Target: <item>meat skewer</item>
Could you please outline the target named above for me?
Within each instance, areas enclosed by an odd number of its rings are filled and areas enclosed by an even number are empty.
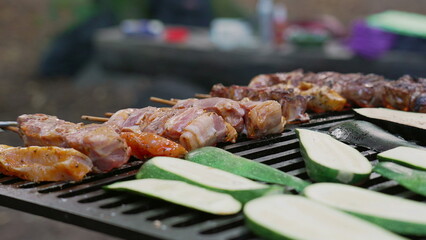
[[[426,79],[420,78],[414,78],[406,75],[395,81],[389,81],[380,75],[370,74],[365,75],[357,73],[344,74],[333,72],[305,73],[300,70],[285,73],[264,74],[254,77],[247,86],[240,86],[234,85],[226,87],[221,84],[217,84],[212,87],[210,94],[195,94],[198,98],[223,97],[238,100],[246,97],[252,100],[259,100],[272,99],[280,102],[283,106],[283,113],[289,123],[295,120],[308,120],[303,114],[306,109],[315,112],[340,111],[352,106],[363,107],[384,107],[407,111],[421,112],[426,113]],[[295,101],[294,96],[299,96],[310,97],[306,103],[300,100]]]
[[[93,124],[87,125],[77,124],[61,120],[56,117],[43,114],[26,114],[18,117],[19,133],[26,146],[55,146],[67,148],[73,148],[88,156],[93,162],[95,172],[106,172],[121,166],[129,160],[129,150],[126,143],[122,139],[118,133],[111,126],[100,124]]]
[[[364,107],[386,107],[400,110],[426,113],[426,79],[422,78],[414,78],[406,75],[394,81],[388,81],[382,76],[371,74],[363,75],[365,74],[353,73],[345,74],[333,72],[307,73],[300,71],[294,71],[288,73],[266,74],[260,75],[254,78],[248,86],[257,88],[266,87],[272,87],[283,84],[289,84],[296,86],[303,82],[314,84],[321,86],[327,86],[348,100],[348,103],[353,106]]]
[[[147,107],[140,109],[124,109],[116,112],[105,124],[112,125],[119,131],[125,131],[130,130],[134,132],[150,132],[177,142],[184,146],[188,150],[194,149],[203,146],[207,146],[214,145],[220,142],[235,142],[237,137],[237,133],[235,129],[221,117],[215,113],[205,111],[201,109],[193,108],[184,109],[162,108]]]

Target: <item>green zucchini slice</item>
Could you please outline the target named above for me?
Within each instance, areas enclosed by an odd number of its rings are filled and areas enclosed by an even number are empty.
[[[334,183],[320,183],[313,184],[305,188],[304,195],[311,199],[334,208],[342,210],[379,225],[387,229],[398,233],[411,235],[426,236],[426,204],[389,195],[353,186]]]
[[[155,178],[162,179],[177,180],[200,186],[211,190],[229,194],[241,202],[244,203],[252,199],[268,194],[274,194],[281,193],[285,190],[280,186],[271,186],[253,181],[249,179],[218,169],[181,159],[169,157],[154,157],[145,163],[137,173],[136,178]]]
[[[372,170],[387,178],[393,180],[397,182],[401,185],[410,190],[421,195],[426,196],[426,172],[412,169],[400,165],[392,162],[379,162]]]
[[[185,157],[187,160],[226,171],[234,174],[252,179],[270,183],[280,184],[292,187],[299,192],[303,190],[309,183],[301,179],[269,166],[249,159],[238,156],[227,151],[216,147],[203,147],[189,152]]]
[[[372,165],[362,154],[355,149],[341,142],[326,134],[306,129],[296,129],[296,133],[299,139],[301,153],[306,165],[307,172],[310,178],[318,182],[339,182],[349,184],[357,184],[367,179],[372,171]]]
[[[337,125],[333,127],[329,130],[330,135],[340,141],[351,144],[368,148],[377,151],[384,151],[400,146],[421,147],[416,145],[394,135],[388,132],[381,128],[376,125],[366,121],[356,120],[352,120]]]
[[[285,195],[275,195],[260,198],[253,200],[246,204],[243,211],[246,217],[246,224],[253,232],[265,239],[294,239],[315,240],[322,239],[333,240],[378,239],[405,239],[380,227],[346,213],[339,211],[301,196]]]
[[[179,205],[205,212],[218,215],[229,215],[238,213],[242,207],[241,203],[236,200],[228,194],[220,193],[212,191],[193,185],[183,182],[171,180],[155,179],[139,179],[127,181],[119,182],[106,186],[105,189],[110,190],[117,190],[126,191],[151,197],[159,199]]]
[[[376,157],[381,161],[389,161],[398,163],[406,166],[415,168],[421,170],[426,170],[426,150],[408,147],[397,147],[387,151],[379,153]]]

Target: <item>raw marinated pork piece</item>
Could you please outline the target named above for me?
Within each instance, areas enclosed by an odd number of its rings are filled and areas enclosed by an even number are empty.
[[[182,133],[179,138],[179,141],[186,149],[191,150],[206,146],[213,146],[220,142],[235,142],[238,135],[235,129],[221,117],[215,113],[211,112],[207,112],[200,115],[194,119],[188,124],[184,127]]]
[[[230,99],[214,97],[213,98],[201,99],[196,99],[194,98],[176,101],[178,102],[172,108],[179,109],[184,109],[192,107],[199,108],[204,110],[208,112],[214,112],[220,116],[224,117],[224,120],[233,126],[237,132],[242,132],[244,128],[244,122],[245,110],[241,107],[239,103]]]
[[[281,105],[275,101],[267,101],[263,102],[255,101],[250,101],[247,97],[241,101],[236,101],[227,98],[211,97],[213,98],[201,99],[193,99],[179,100],[173,108],[187,108],[189,107],[202,109],[208,112],[213,112],[224,118],[225,121],[234,127],[238,134],[246,134],[248,138],[258,138],[263,137],[269,134],[280,133],[283,131],[286,122],[282,115]]]
[[[309,121],[309,116],[305,113],[307,106],[308,102],[311,97],[302,96],[295,93],[294,89],[288,89],[265,87],[257,88],[244,86],[240,86],[234,85],[227,87],[221,84],[217,84],[212,87],[210,94],[213,97],[229,98],[236,101],[240,101],[246,98],[252,101],[261,101],[274,100],[280,103],[282,107],[282,113],[285,118],[287,122],[300,121]]]
[[[237,137],[237,133],[235,129],[221,117],[215,113],[205,115],[206,111],[202,109],[193,107],[180,109],[176,108],[157,108],[150,107],[146,108],[143,108],[130,114],[129,119],[135,114],[143,113],[143,117],[138,121],[132,121],[135,125],[126,124],[120,127],[122,132],[128,132],[143,133],[143,132],[156,134],[160,136],[176,142],[182,145],[188,150],[194,149],[198,146],[210,146],[215,145],[220,142],[235,142]],[[188,133],[189,129],[193,132],[197,132],[201,134],[208,134],[204,136],[196,136],[193,134],[186,133],[184,137],[181,135],[186,131]],[[201,119],[205,120],[205,124],[200,124]],[[213,135],[209,134],[214,131]],[[199,120],[198,118],[202,116]]]
[[[87,156],[76,150],[56,147],[41,147],[37,146],[23,147],[12,147],[4,145],[0,145],[0,172],[5,175],[14,176],[27,180],[36,182],[45,181],[66,181],[70,180],[75,181],[81,181],[87,173],[91,171],[93,165],[91,161]]]
[[[68,147],[68,144],[66,140],[66,136],[67,134],[76,132],[80,129],[82,125],[73,123],[58,119],[56,116],[51,116],[43,114],[25,114],[18,117],[17,119],[19,130],[20,135],[24,142],[25,146],[49,146]]]
[[[95,172],[107,172],[124,164],[130,159],[130,150],[125,142],[115,130],[113,127],[102,124],[89,124],[81,127],[78,132],[67,134],[66,139],[69,146],[87,155],[93,162]]]
[[[53,146],[73,148],[87,155],[92,161],[94,165],[93,170],[99,172],[105,172],[115,168],[119,167],[128,161],[129,157],[129,151],[127,145],[117,132],[115,127],[105,124],[96,124],[86,125],[76,124],[64,121],[52,116],[41,114],[35,114],[31,115],[23,115],[18,117],[18,122],[19,130],[24,142],[28,146],[32,145],[43,146]]]

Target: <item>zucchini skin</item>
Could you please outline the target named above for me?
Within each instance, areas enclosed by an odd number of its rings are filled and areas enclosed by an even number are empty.
[[[386,153],[388,152],[382,152],[377,155],[377,159],[381,162],[392,162],[410,168],[419,170],[426,171],[426,168],[415,164],[410,163],[400,159],[393,157],[385,156],[387,155]],[[398,149],[399,148],[392,150],[392,149],[388,151],[393,151]],[[409,155],[409,153],[405,153],[408,155]]]
[[[395,136],[381,128],[369,122],[360,120],[352,120],[337,125],[329,129],[329,134],[338,140],[351,144],[368,148],[379,152],[388,150],[399,146],[416,147],[420,147],[401,138]]]
[[[382,116],[388,115],[388,112],[395,112],[399,114],[403,114],[408,113],[410,114],[415,112],[407,112],[399,110],[395,110],[386,108],[360,108],[358,109],[353,109],[356,114],[356,119],[366,120],[381,126],[392,133],[400,135],[406,139],[418,142],[421,145],[426,145],[426,129],[420,126],[416,127],[417,126],[412,126],[395,121],[392,117],[388,117],[385,119],[378,118],[369,114],[369,111],[378,111],[382,112]],[[416,121],[415,118],[411,118],[412,123]],[[423,114],[421,113],[415,113],[418,114]]]
[[[103,190],[104,189],[108,191],[117,191],[126,192],[143,196],[164,201],[171,203],[188,208],[189,208],[204,212],[217,215],[228,215],[237,214],[240,210],[241,212],[241,206],[240,204],[240,209],[232,212],[217,212],[209,210],[204,208],[200,208],[190,204],[178,202],[178,201],[168,198],[166,198],[159,196],[155,194],[151,194],[146,192],[136,191],[138,190],[130,189],[125,187],[121,187],[117,188],[113,187],[114,184],[109,184],[111,185],[103,186]],[[124,182],[120,182],[122,183],[126,182],[125,180]],[[132,181],[136,181],[134,180],[129,180]],[[239,202],[235,200],[234,198],[234,201]]]
[[[386,229],[396,233],[409,235],[420,236],[426,236],[426,225],[414,223],[409,223],[401,221],[394,220],[376,217],[377,216],[372,216],[349,211],[344,211],[346,212],[360,218],[370,222],[378,225]]]
[[[211,167],[220,169],[234,174],[252,179],[270,183],[280,184],[292,187],[299,192],[303,191],[304,188],[310,184],[310,183],[301,179],[269,166],[252,160],[235,155],[225,150],[214,147],[203,147],[189,152],[185,157],[187,160]]]
[[[416,170],[402,166],[398,164],[389,162],[379,162],[372,170],[387,178],[393,180],[397,182],[401,185],[410,190],[421,195],[426,196],[426,172],[422,171]]]
[[[259,236],[260,236],[265,239],[272,240],[290,240],[293,238],[289,238],[275,232],[257,223],[253,220],[247,216],[245,216],[245,223],[247,227],[248,228],[254,233]]]
[[[365,174],[359,174],[345,173],[322,165],[311,159],[303,145],[300,146],[300,151],[303,158],[305,160],[306,170],[309,177],[316,182],[330,182],[350,184],[361,184],[366,181],[370,174],[371,173]]]
[[[253,199],[263,196],[271,194],[279,194],[284,192],[284,188],[280,186],[276,185],[268,186],[264,188],[260,189],[246,190],[227,190],[215,188],[204,185],[180,175],[169,172],[158,167],[150,161],[144,163],[136,175],[136,179],[150,178],[165,179],[170,180],[174,180],[186,182],[194,185],[208,189],[213,191],[225,193],[230,195],[243,204]]]

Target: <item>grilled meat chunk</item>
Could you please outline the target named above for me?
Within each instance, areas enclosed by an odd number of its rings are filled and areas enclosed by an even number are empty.
[[[283,132],[285,124],[285,119],[282,115],[281,106],[278,102],[270,100],[271,101],[257,102],[250,101],[248,99],[241,101],[241,105],[243,105],[247,112],[245,116],[246,126],[246,133],[248,138],[258,138],[263,137],[270,134],[275,134]]]
[[[412,111],[426,113],[426,102],[425,98],[426,96],[426,79],[418,78],[414,78],[406,75],[395,81],[387,82],[384,86],[383,103],[385,107],[401,110],[408,111]]]
[[[139,159],[145,159],[149,157],[160,156],[164,156],[180,158],[184,156],[187,152],[185,148],[179,144],[166,138],[165,138],[153,133],[143,132],[122,132],[121,135],[126,141],[131,150],[131,155]]]
[[[13,147],[4,145],[0,145],[0,172],[5,175],[14,176],[27,180],[36,182],[45,181],[66,181],[70,180],[75,181],[81,181],[86,174],[91,171],[93,165],[91,161],[87,156],[76,150],[67,148],[30,146],[31,147]]]

